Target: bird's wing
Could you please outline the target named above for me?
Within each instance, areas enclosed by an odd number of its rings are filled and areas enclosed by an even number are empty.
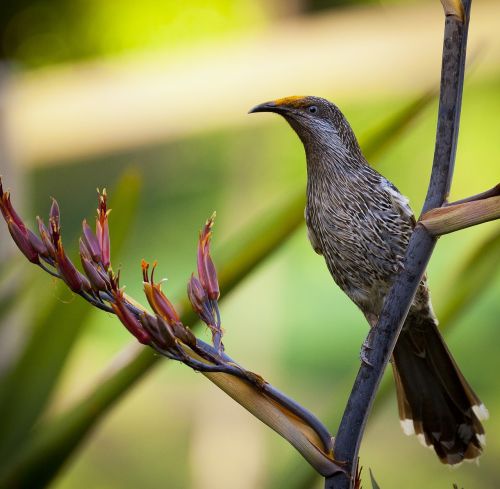
[[[413,212],[409,204],[409,200],[407,197],[400,193],[398,189],[388,180],[384,179],[385,183],[384,188],[388,193],[391,201],[394,206],[399,212],[402,218],[410,223],[412,228],[416,225],[416,220]]]
[[[306,222],[307,236],[312,246],[312,247],[317,254],[322,255],[323,253],[319,241],[310,225],[308,217],[307,209],[306,207],[304,214],[305,220]]]

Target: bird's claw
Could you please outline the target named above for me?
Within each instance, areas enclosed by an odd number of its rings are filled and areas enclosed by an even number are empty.
[[[374,349],[371,345],[371,330],[369,334],[363,343],[361,348],[360,355],[360,360],[366,365],[373,368],[373,364],[369,361],[368,356],[369,352]]]

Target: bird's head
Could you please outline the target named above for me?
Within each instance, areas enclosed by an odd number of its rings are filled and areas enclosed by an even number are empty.
[[[260,104],[251,109],[248,113],[265,112],[274,112],[284,117],[300,138],[303,143],[308,154],[316,152],[319,148],[323,151],[332,151],[339,156],[350,154],[359,153],[359,147],[356,138],[349,124],[337,106],[325,99],[312,96],[292,96]]]

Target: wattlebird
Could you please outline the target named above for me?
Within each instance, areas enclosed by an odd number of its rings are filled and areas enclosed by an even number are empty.
[[[371,168],[363,155],[353,130],[337,106],[322,98],[293,96],[261,104],[253,108],[250,112],[273,112],[283,116],[300,138],[305,148],[307,164],[307,200],[305,214],[308,237],[315,251],[324,257],[327,266],[335,282],[362,311],[371,327],[375,327],[386,295],[396,274],[400,269],[411,234],[416,222],[407,200],[390,181]],[[485,440],[484,431],[480,420],[487,418],[488,412],[463,376],[448,349],[437,327],[437,320],[432,308],[427,282],[424,276],[419,286],[393,353],[392,365],[396,384],[399,413],[403,431],[407,434],[416,434],[424,444],[434,449],[441,462],[452,465],[477,458],[481,453]],[[365,343],[361,356],[366,362],[370,346]]]

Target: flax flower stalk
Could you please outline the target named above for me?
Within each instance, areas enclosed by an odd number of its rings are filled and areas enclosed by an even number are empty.
[[[216,269],[210,254],[210,245],[214,216],[208,220],[200,233],[197,255],[198,277],[192,275],[188,285],[188,296],[194,311],[212,332],[212,346],[195,337],[191,330],[183,324],[174,306],[162,290],[161,283],[154,280],[156,262],[149,273],[149,264],[143,260],[142,265],[144,291],[153,313],[148,312],[144,307],[124,293],[124,288],[120,286],[120,273],[115,273],[112,266],[106,190],[99,194],[95,233],[84,220],[80,242],[80,257],[84,273],[79,271],[67,256],[62,242],[60,210],[56,200],[52,202],[48,227],[38,218],[39,238],[28,228],[12,207],[9,193],[3,191],[0,178],[0,209],[15,242],[28,259],[67,284],[70,289],[96,307],[115,314],[125,327],[139,342],[152,348],[159,354],[180,362],[200,372],[247,410],[290,442],[321,475],[326,476],[345,470],[333,458],[333,438],[319,420],[307,410],[277,390],[259,375],[245,369],[225,354],[222,342],[223,331],[218,303],[220,292]]]

